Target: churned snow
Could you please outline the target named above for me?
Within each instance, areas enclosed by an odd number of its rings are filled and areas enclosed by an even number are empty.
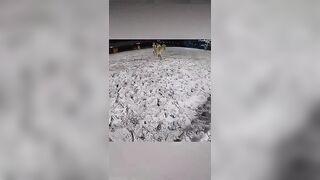
[[[110,136],[110,141],[207,141],[211,141],[210,126],[211,93],[210,84],[210,51],[188,48],[168,47],[163,55],[163,61],[153,55],[152,49],[147,49],[123,52],[116,54],[110,54],[110,89],[109,93],[111,104],[111,115],[109,120]]]

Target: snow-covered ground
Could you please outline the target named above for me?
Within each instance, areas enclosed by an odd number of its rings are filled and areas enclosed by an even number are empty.
[[[210,68],[210,51],[188,48],[168,47],[164,53],[162,60],[154,56],[151,48],[140,50],[123,52],[110,55],[110,82],[109,93],[111,104],[111,115],[109,120],[110,136],[110,141],[146,141],[150,142],[159,141],[211,141],[210,127],[211,105]]]

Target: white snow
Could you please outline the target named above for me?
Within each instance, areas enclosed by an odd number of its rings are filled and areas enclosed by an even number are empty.
[[[110,137],[112,141],[186,141],[194,139],[195,135],[203,137],[210,141],[211,137],[208,128],[211,122],[206,122],[207,130],[199,130],[196,132],[189,132],[194,130],[191,124],[192,122],[197,123],[199,111],[199,107],[206,103],[210,95],[210,51],[186,48],[168,47],[163,56],[163,61],[152,55],[152,49],[147,49],[123,52],[110,55],[110,90],[109,94],[111,103],[111,117],[109,121],[110,131]]]

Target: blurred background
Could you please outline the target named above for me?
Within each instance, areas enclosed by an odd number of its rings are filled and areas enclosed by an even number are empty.
[[[108,66],[107,53],[108,43],[108,2],[96,0],[91,1],[57,0],[1,0],[0,5],[0,131],[0,179],[8,180],[61,179],[108,179],[107,146],[108,86],[107,74]],[[211,2],[212,39],[216,43],[212,48],[213,107],[213,137],[211,149],[211,178],[221,180],[319,180],[319,147],[319,96],[319,59],[319,32],[320,3],[315,0],[271,0],[267,1],[249,0],[240,1],[222,0]],[[118,31],[110,29],[110,38],[179,38],[210,39],[210,17],[204,9],[210,9],[210,5],[203,1],[190,0],[195,6],[182,1],[169,12],[158,10],[159,14],[156,19],[151,18],[154,11],[148,11],[148,5],[125,5],[117,4],[113,7],[131,7],[132,10],[111,8],[110,16],[121,14],[109,23],[113,27],[119,27]],[[168,26],[160,24],[178,17],[187,17]],[[139,32],[142,22],[146,22],[149,28]],[[164,7],[162,1],[154,1],[156,8]],[[150,14],[145,16],[139,11],[142,6]],[[121,23],[120,19],[128,19],[128,24]],[[152,33],[159,33],[159,37],[152,37]],[[132,23],[136,16],[139,23]],[[157,22],[155,26],[149,24]]]
[[[21,0],[7,1],[0,1],[0,180],[69,180],[73,179],[82,180],[92,179],[93,180],[108,179],[107,156],[107,118],[108,114],[107,87],[107,72],[108,68],[107,55],[108,39],[104,38],[108,32],[108,3],[104,1],[75,1],[71,0],[63,1]]]
[[[212,65],[214,86],[213,101],[213,137],[217,137],[212,144],[212,179],[219,180],[313,180],[320,179],[320,144],[319,139],[320,125],[319,107],[320,89],[319,32],[320,2],[311,0],[306,1],[298,0],[272,0],[268,1],[248,0],[241,1],[226,0],[212,2],[212,32],[214,44],[213,48],[213,61]]]

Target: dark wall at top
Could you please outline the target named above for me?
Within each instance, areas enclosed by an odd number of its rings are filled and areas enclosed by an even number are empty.
[[[211,50],[211,40],[209,43],[204,41],[205,40],[162,40],[151,39],[147,40],[110,40],[109,45],[110,45],[109,49],[109,53],[113,53],[114,52],[112,49],[116,48],[118,52],[132,50],[138,49],[138,45],[140,49],[146,48],[151,48],[153,43],[157,43],[164,44],[168,47],[182,47],[195,48],[202,49]]]

